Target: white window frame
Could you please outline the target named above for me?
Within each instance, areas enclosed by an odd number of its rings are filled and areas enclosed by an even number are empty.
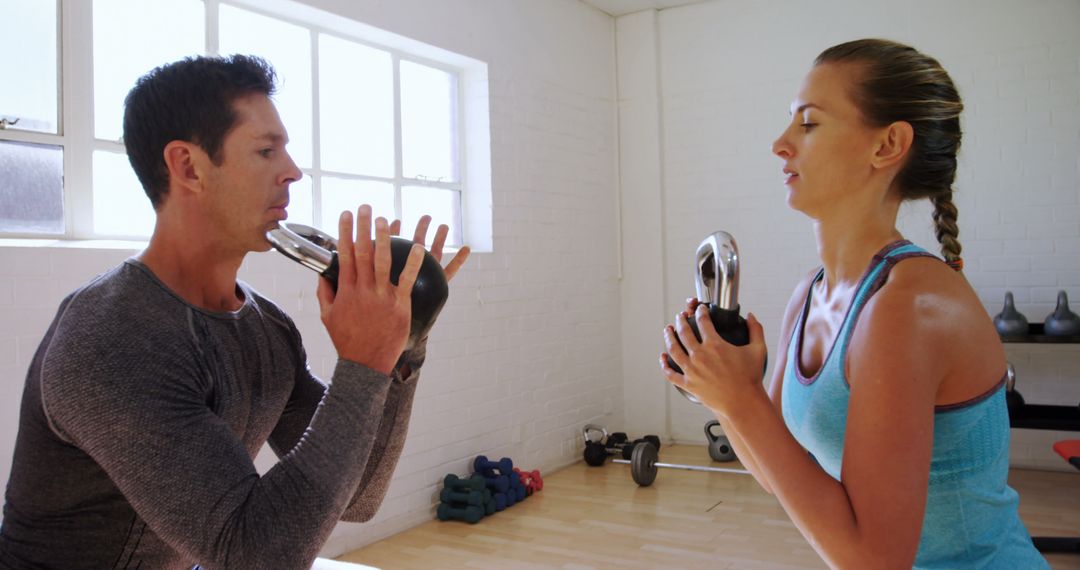
[[[485,63],[317,9],[293,0],[205,0],[205,54],[218,54],[218,16],[221,5],[229,5],[309,29],[312,46],[312,165],[301,170],[312,179],[312,223],[321,220],[321,182],[324,176],[353,180],[377,181],[394,185],[395,214],[402,215],[402,187],[423,186],[460,191],[462,241],[476,251],[492,251],[490,142],[487,67]],[[318,34],[326,34],[389,52],[393,62],[395,167],[393,177],[370,176],[322,170],[320,154]],[[98,140],[94,133],[92,0],[58,0],[58,86],[60,103],[57,134],[19,130],[17,126],[0,130],[0,140],[59,146],[63,149],[64,187],[64,235],[0,231],[0,238],[47,238],[67,240],[134,239],[130,236],[93,234],[92,156],[96,150],[124,154],[123,141]],[[403,175],[400,62],[409,61],[455,74],[457,83],[458,182],[408,178]]]

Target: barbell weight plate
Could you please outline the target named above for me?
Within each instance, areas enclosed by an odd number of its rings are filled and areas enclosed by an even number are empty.
[[[633,480],[640,486],[649,486],[654,482],[658,472],[658,468],[656,465],[658,458],[658,451],[655,446],[648,442],[643,442],[634,446],[631,458],[631,472]]]

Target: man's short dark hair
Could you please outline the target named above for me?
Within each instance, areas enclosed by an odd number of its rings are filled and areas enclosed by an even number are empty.
[[[275,89],[275,71],[265,60],[255,56],[234,55],[227,57],[191,57],[156,68],[140,78],[126,97],[123,127],[124,142],[130,163],[155,209],[159,208],[168,190],[169,176],[163,156],[165,146],[175,139],[199,145],[217,166],[223,161],[222,146],[225,136],[235,125],[237,117],[233,107],[234,100],[254,94],[272,95]]]

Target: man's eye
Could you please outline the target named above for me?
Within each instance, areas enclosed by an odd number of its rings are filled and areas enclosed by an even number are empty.
[[[265,158],[269,158],[273,152],[273,148],[266,148],[268,149],[263,149],[259,151],[260,155]]]

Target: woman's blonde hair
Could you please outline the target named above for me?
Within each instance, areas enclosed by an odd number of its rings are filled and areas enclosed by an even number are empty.
[[[930,199],[933,205],[936,235],[946,262],[958,270],[962,267],[961,246],[958,240],[957,209],[952,200],[953,188],[961,139],[960,117],[963,105],[953,81],[937,60],[903,44],[881,39],[863,39],[837,45],[822,52],[815,61],[815,65],[826,63],[853,63],[860,67],[861,75],[852,97],[867,121],[876,126],[884,126],[902,120],[912,126],[914,135],[909,157],[897,178],[902,200]]]

